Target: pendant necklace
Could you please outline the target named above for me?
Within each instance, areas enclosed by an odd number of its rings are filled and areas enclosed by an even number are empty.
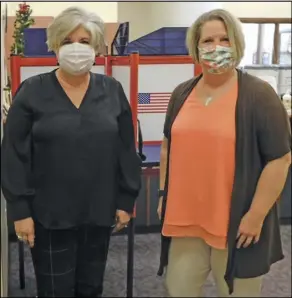
[[[205,106],[208,106],[209,104],[213,99],[210,95],[209,97],[207,97],[205,104]]]

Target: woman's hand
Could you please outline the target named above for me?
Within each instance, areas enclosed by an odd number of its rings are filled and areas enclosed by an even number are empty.
[[[244,215],[242,219],[238,230],[237,241],[237,248],[241,248],[242,247],[246,248],[247,247],[252,243],[256,243],[259,241],[263,224],[264,220],[265,219],[260,216],[258,216],[249,211]]]
[[[122,210],[117,210],[116,215],[116,225],[113,232],[115,232],[119,231],[127,226],[131,218],[131,215],[128,213]]]
[[[34,222],[31,217],[25,219],[17,221],[14,222],[16,234],[19,240],[29,244],[30,248],[34,246],[35,232],[34,226]]]
[[[162,208],[163,197],[160,197],[159,200],[157,211],[158,216],[159,220],[161,220]]]

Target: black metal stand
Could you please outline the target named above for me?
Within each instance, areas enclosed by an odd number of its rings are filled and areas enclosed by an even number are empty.
[[[133,281],[134,261],[134,245],[135,225],[135,220],[136,219],[132,218],[129,223],[128,228],[128,247],[127,266],[127,297],[133,297]]]
[[[24,289],[25,287],[25,273],[24,256],[24,243],[22,241],[18,241],[18,245],[19,261],[19,273],[20,289]]]

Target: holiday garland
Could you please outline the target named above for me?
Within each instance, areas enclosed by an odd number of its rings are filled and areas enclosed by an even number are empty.
[[[24,55],[24,29],[28,28],[35,23],[34,19],[31,16],[32,10],[28,4],[27,6],[26,2],[22,2],[24,3],[19,4],[19,9],[16,13],[16,19],[14,23],[14,32],[13,34],[14,42],[10,50],[10,54],[15,55]],[[2,105],[3,113],[3,122],[5,123],[7,115],[11,105],[12,100],[11,89],[10,79],[8,75],[8,82],[4,90],[5,92],[3,100],[3,107]]]
[[[11,47],[11,54],[16,55],[23,55],[24,53],[24,29],[28,28],[35,23],[34,19],[31,17],[32,11],[33,10],[29,7],[31,6],[25,3],[27,2],[22,2],[24,3],[19,4],[19,10],[16,11],[16,19],[14,23],[14,35],[13,33],[14,42],[12,46]]]

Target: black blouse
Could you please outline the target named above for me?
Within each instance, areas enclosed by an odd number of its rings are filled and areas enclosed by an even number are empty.
[[[20,86],[16,94],[8,114],[4,132],[1,154],[1,180],[3,192],[6,199],[14,220],[20,220],[31,216],[47,228],[62,229],[84,224],[92,224],[104,226],[109,226],[113,224],[116,210],[120,209],[131,213],[141,185],[141,161],[136,152],[131,108],[120,83],[113,78],[98,74],[91,73],[90,84],[80,107],[76,108],[68,97],[59,83],[54,72],[37,75],[25,80]]]

